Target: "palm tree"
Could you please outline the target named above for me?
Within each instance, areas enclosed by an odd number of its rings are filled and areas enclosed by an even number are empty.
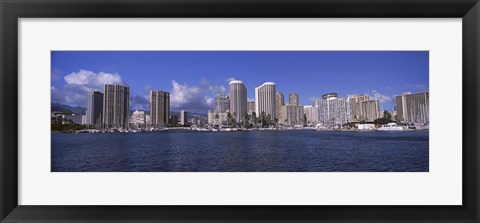
[[[258,122],[256,115],[255,111],[254,113],[253,111],[251,115],[251,120],[252,124],[254,124],[256,128],[257,124],[257,120]]]
[[[230,112],[227,112],[227,126],[230,126],[230,123],[232,116]]]
[[[268,127],[270,126],[272,122],[271,116],[269,113],[266,118],[266,123]]]
[[[266,123],[266,118],[265,113],[266,112],[262,111],[260,117],[260,121],[262,125],[262,127],[265,127]]]
[[[247,113],[245,113],[244,116],[243,126],[248,128],[250,121],[250,115]]]
[[[236,118],[236,114],[235,111],[231,117],[231,122],[234,127],[236,125],[236,121],[235,116]]]

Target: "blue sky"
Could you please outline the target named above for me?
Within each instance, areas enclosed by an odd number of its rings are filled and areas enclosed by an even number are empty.
[[[300,102],[306,105],[311,104],[313,99],[329,92],[337,92],[340,97],[356,94],[367,94],[381,101],[384,109],[393,110],[395,96],[407,91],[414,92],[428,91],[429,81],[429,51],[423,51],[51,51],[51,83],[52,101],[75,106],[85,106],[86,91],[95,90],[103,91],[103,83],[124,84],[130,86],[132,108],[148,110],[148,90],[170,91],[172,111],[184,109],[196,112],[205,112],[212,107],[214,93],[229,93],[228,80],[235,79],[244,81],[248,91],[248,98],[254,99],[254,88],[265,82],[274,81],[278,90],[286,95],[296,91],[300,96]]]

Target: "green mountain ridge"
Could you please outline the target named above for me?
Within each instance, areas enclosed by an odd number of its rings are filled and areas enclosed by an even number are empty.
[[[57,111],[67,113],[71,113],[79,115],[85,115],[86,113],[86,108],[81,106],[77,106],[75,107],[58,103],[51,103],[51,111]],[[199,113],[194,113],[190,112],[188,113],[189,117],[193,117],[206,119],[208,116],[207,114]],[[175,115],[179,116],[179,112],[175,111],[171,111],[171,115]],[[131,114],[133,111],[135,110],[131,110]]]
[[[58,111],[66,113],[71,113],[79,115],[85,115],[86,113],[86,109],[85,107],[77,106],[75,107],[58,103],[51,103],[51,111]]]

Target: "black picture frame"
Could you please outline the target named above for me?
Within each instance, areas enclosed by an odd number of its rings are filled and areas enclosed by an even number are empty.
[[[1,40],[0,65],[1,69],[0,80],[0,216],[1,222],[191,222],[323,222],[478,222],[480,218],[479,213],[480,190],[479,177],[480,162],[478,133],[479,123],[479,84],[480,60],[480,6],[477,0],[296,0],[223,0],[145,0],[141,1],[129,0],[110,1],[106,0],[95,1],[91,0],[0,0],[0,32]],[[18,18],[74,18],[76,17],[98,18],[167,17],[209,17],[216,18],[239,17],[257,17],[262,18],[293,17],[404,18],[462,18],[463,64],[462,84],[463,162],[463,205],[459,206],[221,206],[30,206],[18,205],[18,141],[18,91],[18,22]]]

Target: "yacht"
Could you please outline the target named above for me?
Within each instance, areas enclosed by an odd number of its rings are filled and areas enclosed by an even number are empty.
[[[402,131],[405,129],[401,126],[399,126],[395,123],[389,123],[385,125],[384,125],[376,130],[380,131]]]

